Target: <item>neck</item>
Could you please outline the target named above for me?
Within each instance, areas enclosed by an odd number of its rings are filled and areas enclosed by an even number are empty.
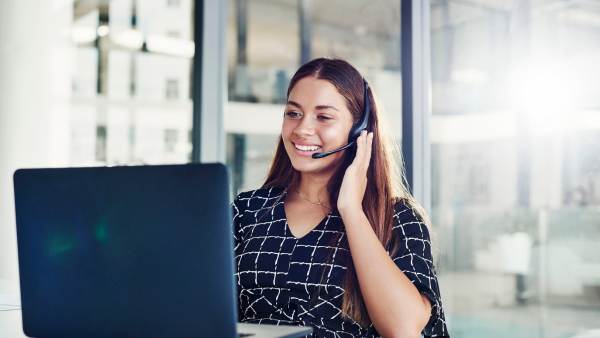
[[[331,176],[331,175],[300,173],[300,179],[295,188],[305,197],[311,201],[316,202],[322,202],[328,206],[329,198],[327,188],[327,184]]]

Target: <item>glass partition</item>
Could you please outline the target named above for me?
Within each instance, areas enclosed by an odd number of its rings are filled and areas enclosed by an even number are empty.
[[[431,0],[433,114],[431,124],[432,160],[432,219],[437,231],[439,251],[439,275],[449,329],[453,337],[574,337],[600,327],[600,163],[600,3],[589,1],[490,1]]]
[[[226,116],[227,146],[227,161],[232,171],[233,193],[259,188],[265,179],[281,128],[284,108],[289,81],[299,66],[317,57],[334,56],[343,57],[359,69],[369,80],[385,110],[392,134],[399,142],[401,127],[400,25],[400,3],[380,0],[356,0],[322,1],[300,0],[230,0],[229,4],[227,36],[229,99]]]
[[[17,247],[14,207],[13,174],[19,168],[178,163],[188,163],[191,146],[192,104],[190,97],[192,56],[193,52],[193,0],[65,0],[57,1],[35,0],[28,1],[2,0],[0,4],[0,132],[0,278],[0,294],[19,295]],[[19,321],[11,324],[19,332]]]
[[[190,90],[192,58],[194,53],[192,0],[167,1],[163,0],[112,0],[103,2],[75,1],[72,36],[75,46],[75,54],[71,119],[71,166],[102,165],[184,163],[190,161],[191,147],[192,105]]]

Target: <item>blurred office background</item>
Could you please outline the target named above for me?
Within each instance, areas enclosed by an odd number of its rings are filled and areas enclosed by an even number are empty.
[[[600,328],[600,0],[430,0],[431,113],[430,120],[431,166],[431,206],[427,206],[437,235],[437,268],[448,326],[452,337],[522,337],[569,338]],[[36,0],[35,2],[0,1],[0,294],[19,294],[11,173],[21,167],[128,165],[186,163],[192,160],[195,0]],[[225,159],[231,170],[232,193],[258,188],[265,177],[280,129],[288,82],[298,67],[313,58],[334,55],[348,59],[368,78],[385,110],[392,134],[398,143],[402,142],[401,0],[228,0],[224,35],[227,52],[227,102],[224,109]]]

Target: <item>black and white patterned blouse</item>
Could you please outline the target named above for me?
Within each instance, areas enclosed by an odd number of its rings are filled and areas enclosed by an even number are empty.
[[[238,286],[239,322],[299,325],[311,325],[314,329],[313,337],[379,337],[372,324],[368,327],[363,327],[350,318],[342,319],[341,307],[344,290],[342,286],[346,267],[345,263],[349,256],[347,250],[340,243],[345,240],[345,231],[340,214],[333,210],[310,232],[301,238],[296,238],[288,228],[284,206],[286,194],[281,189],[271,188],[240,193],[233,203],[236,275]],[[418,289],[430,299],[432,306],[431,319],[423,331],[426,337],[448,337],[437,280],[430,252],[429,234],[424,223],[414,210],[400,202],[396,204],[394,230],[401,245],[392,259]],[[332,244],[338,234],[340,239]]]

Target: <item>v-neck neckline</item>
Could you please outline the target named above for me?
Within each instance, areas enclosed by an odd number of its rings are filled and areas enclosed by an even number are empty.
[[[281,205],[282,211],[285,221],[285,230],[295,239],[299,241],[305,238],[314,231],[318,228],[329,218],[333,215],[333,210],[332,208],[319,223],[302,237],[298,237],[294,235],[289,226],[288,220],[287,218],[287,214],[285,210],[285,199],[287,198],[288,192],[287,190],[282,197],[280,205]]]

